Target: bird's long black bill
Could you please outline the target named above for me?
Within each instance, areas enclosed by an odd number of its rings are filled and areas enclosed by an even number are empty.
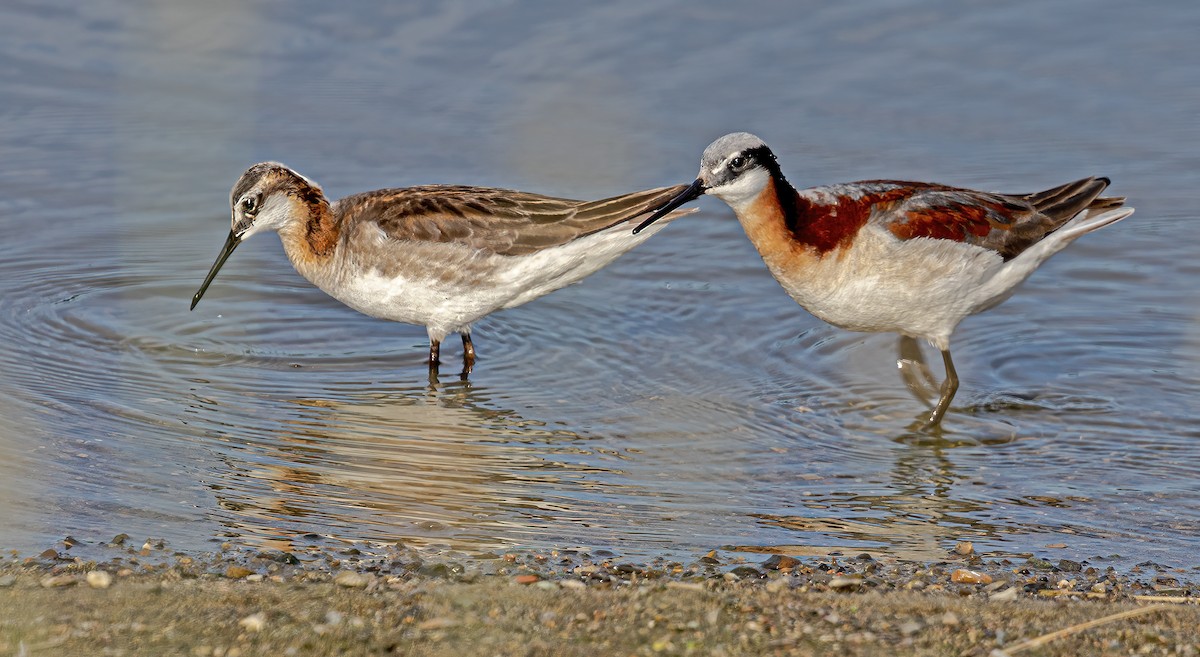
[[[200,288],[194,296],[189,309],[194,310],[207,289],[216,276],[220,269],[236,248],[241,242],[240,238],[231,230],[223,247]]]
[[[696,179],[690,186],[677,196],[658,209],[650,216],[635,228],[633,230],[633,234],[637,234],[659,219],[665,216],[680,206],[701,196],[705,191],[705,187],[700,179]]]

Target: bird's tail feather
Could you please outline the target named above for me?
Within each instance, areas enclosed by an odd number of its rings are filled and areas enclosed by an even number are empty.
[[[1072,240],[1084,234],[1112,224],[1126,218],[1134,213],[1134,208],[1122,207],[1124,199],[1111,198],[1113,199],[1097,199],[1097,201],[1111,201],[1113,204],[1104,204],[1094,203],[1082,214],[1067,224],[1060,230],[1061,234],[1060,239]]]

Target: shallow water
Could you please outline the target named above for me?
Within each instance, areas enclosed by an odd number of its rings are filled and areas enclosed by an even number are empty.
[[[1200,563],[1200,271],[1191,234],[1200,175],[1200,5],[1182,2],[1152,9],[1109,2],[802,5],[620,2],[589,8],[527,3],[486,10],[444,2],[344,15],[323,3],[219,9],[132,3],[9,3],[0,12],[10,36],[0,41],[0,200],[5,255],[0,264],[0,547],[35,552],[68,535],[94,543],[119,532],[165,539],[175,551],[208,551],[218,542],[289,549],[313,541],[404,544],[483,555],[516,548],[588,547],[636,558],[687,557],[708,549],[799,554],[866,551],[935,560],[960,539],[991,555],[1034,553],[1127,566],[1145,560],[1190,567]],[[1011,301],[960,326],[954,352],[963,383],[940,440],[906,433],[922,409],[895,373],[895,337],[854,334],[824,325],[791,302],[765,270],[726,207],[715,201],[584,283],[479,322],[474,333],[481,360],[470,382],[426,379],[424,329],[362,317],[323,295],[293,272],[273,236],[240,247],[194,313],[186,307],[227,233],[229,187],[247,165],[269,158],[289,163],[337,196],[383,186],[455,181],[582,197],[691,181],[703,146],[729,130],[754,130],[773,145],[791,179],[800,185],[879,177],[922,179],[1004,191],[1031,191],[1091,174],[1108,175],[1139,213],[1079,242],[1044,266]]]

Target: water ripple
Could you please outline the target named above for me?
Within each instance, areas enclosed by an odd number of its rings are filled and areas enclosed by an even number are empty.
[[[0,143],[16,165],[0,173],[0,229],[13,240],[0,265],[0,523],[11,548],[39,551],[64,534],[162,536],[182,552],[221,542],[288,549],[321,539],[365,545],[395,542],[480,554],[517,546],[595,545],[633,556],[692,553],[723,545],[748,553],[864,550],[936,560],[957,540],[973,539],[979,552],[1008,556],[1066,543],[1072,559],[1116,552],[1136,561],[1197,552],[1200,397],[1200,271],[1189,240],[1195,184],[1193,85],[1198,69],[1176,55],[1194,44],[1187,22],[1111,2],[1086,17],[1049,5],[1031,32],[1025,13],[997,7],[987,14],[999,42],[955,10],[902,36],[879,30],[893,10],[868,4],[806,14],[814,39],[780,39],[776,60],[809,62],[804,85],[782,88],[771,69],[746,65],[766,42],[759,13],[705,7],[683,32],[658,29],[688,4],[613,4],[581,14],[588,29],[566,47],[556,36],[567,19],[517,7],[475,16],[459,7],[429,8],[415,24],[389,9],[268,15],[248,5],[222,26],[184,5],[143,13],[102,0],[87,9],[105,22],[20,4],[0,10],[19,38],[0,41],[7,102]],[[194,313],[186,308],[228,229],[228,185],[252,161],[281,158],[322,181],[334,196],[387,185],[446,181],[585,195],[687,180],[704,143],[752,115],[796,184],[901,176],[995,189],[1028,189],[1088,173],[1108,174],[1139,210],[1130,220],[1083,239],[1044,265],[1007,303],[960,326],[953,349],[962,384],[941,434],[913,433],[910,426],[927,411],[896,375],[896,338],[841,332],[800,309],[770,276],[725,205],[702,198],[699,211],[581,284],[481,321],[474,334],[480,360],[469,383],[453,373],[459,345],[445,344],[446,371],[429,380],[424,329],[361,317],[311,287],[292,270],[274,237],[256,238],[240,248]],[[1026,40],[1049,40],[1061,24],[1131,42],[1120,60],[1105,56],[1105,37],[1043,49],[1033,71]],[[646,65],[708,42],[733,54],[698,67]],[[697,102],[715,78],[737,102]],[[350,33],[368,37],[372,48],[345,48]],[[1076,62],[1102,60],[1111,65],[1082,73]],[[778,25],[794,24],[794,10],[779,8]],[[275,40],[247,39],[269,23]]]

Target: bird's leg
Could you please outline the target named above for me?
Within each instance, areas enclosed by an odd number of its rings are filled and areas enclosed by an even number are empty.
[[[932,399],[938,395],[938,386],[929,369],[917,340],[909,336],[901,335],[897,347],[897,366],[908,389],[913,396],[927,405],[932,405]]]
[[[941,396],[934,410],[925,425],[925,429],[934,428],[940,423],[957,391],[959,384],[959,380],[948,349],[943,349],[942,353],[946,376],[941,389]]]
[[[461,376],[464,380],[471,372],[476,359],[475,350],[469,333],[462,333],[461,336],[464,350],[463,357],[463,368]]]
[[[428,361],[429,368],[431,371],[436,372],[440,363],[440,341],[438,340],[431,339],[430,343]]]

